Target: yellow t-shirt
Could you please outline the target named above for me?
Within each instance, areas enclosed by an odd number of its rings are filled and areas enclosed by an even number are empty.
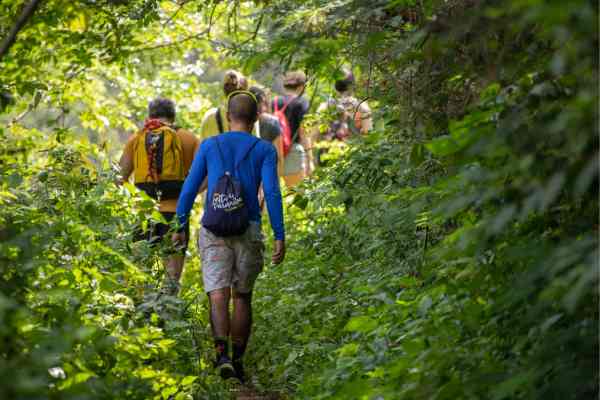
[[[218,127],[216,115],[218,110],[220,110],[221,117],[223,128],[223,132],[229,131],[229,124],[227,120],[226,115],[225,108],[221,107],[217,108],[216,107],[209,110],[205,113],[201,123],[200,132],[200,140],[202,141],[212,136],[218,135],[220,132]]]
[[[186,175],[191,167],[195,154],[199,147],[200,143],[199,139],[194,134],[182,129],[178,129],[177,134],[181,140],[183,149],[183,162]],[[179,199],[166,199],[160,201],[159,210],[162,212],[176,212],[177,200]],[[133,160],[134,154],[134,145],[137,134],[133,134],[129,139],[124,150],[124,155]]]

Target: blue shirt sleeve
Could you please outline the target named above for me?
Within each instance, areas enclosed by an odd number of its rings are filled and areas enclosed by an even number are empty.
[[[177,204],[176,212],[178,221],[181,227],[187,225],[192,208],[199,189],[207,174],[207,167],[206,158],[208,141],[204,141],[195,155],[192,165],[183,185]]]
[[[269,149],[262,164],[261,173],[262,184],[272,229],[276,240],[284,240],[285,238],[283,215],[282,199],[277,172],[277,154],[275,149],[272,145],[268,145]]]

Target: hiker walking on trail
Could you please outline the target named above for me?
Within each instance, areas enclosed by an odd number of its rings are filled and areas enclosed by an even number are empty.
[[[259,116],[254,128],[254,132],[256,136],[271,143],[276,149],[278,158],[277,169],[280,176],[283,174],[283,165],[284,161],[283,150],[283,145],[281,135],[281,128],[278,118],[269,113],[269,105],[270,103],[266,92],[261,88],[257,86],[253,86],[248,90],[256,97],[258,104],[258,112]]]
[[[145,232],[140,231],[135,239],[142,240],[147,240],[153,245],[159,244],[170,229],[168,223],[174,218],[175,214],[177,201],[185,178],[191,166],[195,153],[199,146],[199,140],[191,133],[175,126],[175,105],[170,99],[159,98],[150,102],[148,108],[148,117],[145,121],[143,129],[129,138],[120,160],[122,182],[126,182],[133,173],[135,186],[159,202],[159,210],[167,223],[160,223],[154,224]],[[167,293],[173,295],[177,294],[184,263],[184,256],[188,241],[184,241],[181,253],[170,255],[166,261]]]
[[[353,92],[355,81],[353,73],[348,69],[343,69],[343,77],[335,82],[336,97],[330,99],[319,106],[317,113],[324,116],[323,118],[328,122],[326,131],[317,131],[315,137],[320,141],[339,141],[346,142],[353,137],[367,134],[372,128],[372,122],[371,111],[366,101],[361,101],[354,97]],[[323,148],[319,152],[319,156],[324,152]],[[318,160],[320,164],[320,156]]]
[[[303,178],[309,176],[314,168],[310,138],[305,133],[302,124],[303,119],[309,108],[309,102],[303,95],[306,83],[306,75],[301,71],[293,71],[285,74],[283,79],[284,91],[284,96],[278,96],[274,98],[271,107],[273,113],[280,121],[282,132],[282,140],[284,157],[284,166],[283,175],[286,186],[292,187],[301,182]]]
[[[177,208],[177,217],[182,230],[188,225],[190,211],[202,182],[208,176],[208,188],[198,243],[201,256],[204,287],[210,303],[210,318],[216,351],[215,368],[223,378],[236,377],[243,382],[244,376],[242,359],[250,336],[252,320],[251,300],[254,283],[263,267],[264,244],[261,229],[261,216],[257,195],[262,182],[274,239],[272,262],[277,265],[283,261],[285,253],[282,200],[277,173],[277,156],[275,148],[268,142],[254,137],[251,133],[258,114],[258,104],[253,94],[245,91],[237,91],[230,94],[226,116],[230,131],[205,140],[196,155],[189,175],[184,184]],[[173,242],[184,241],[187,235],[183,232],[172,235]],[[233,298],[233,311],[230,317],[229,304]],[[229,354],[229,337],[232,345],[232,355]]]
[[[200,139],[204,140],[210,137],[224,132],[229,131],[229,123],[225,117],[223,107],[215,107],[208,110],[204,115],[201,123],[200,132]],[[246,90],[248,85],[247,80],[242,74],[234,70],[227,70],[223,79],[223,90],[226,97],[231,93],[238,90]]]

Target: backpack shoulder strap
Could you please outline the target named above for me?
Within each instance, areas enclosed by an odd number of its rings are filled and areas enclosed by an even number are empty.
[[[164,125],[159,128],[152,131],[175,133],[177,132],[177,129],[173,126],[168,125]]]
[[[223,133],[224,131],[223,122],[221,114],[220,108],[217,108],[215,115],[216,120],[219,132],[219,133]]]
[[[260,139],[255,139],[253,144],[250,147],[245,154],[236,165],[235,167],[236,171],[237,169],[242,162],[247,158],[253,149],[260,141]]]
[[[285,102],[282,108],[281,107],[281,112],[285,112],[286,108],[287,110],[288,105],[292,103],[297,97],[291,97],[289,101]]]
[[[217,149],[218,149],[218,153],[220,158],[223,170],[225,170],[225,172],[228,172],[226,167],[222,151],[219,143],[219,139],[218,136],[214,136],[213,139],[216,143]]]
[[[276,112],[280,111],[284,113],[290,103],[296,99],[296,97],[293,97],[289,100],[287,102],[283,101],[283,106],[280,107],[279,104],[280,100],[283,100],[283,98],[279,96],[274,97],[273,106],[274,104],[273,111]]]

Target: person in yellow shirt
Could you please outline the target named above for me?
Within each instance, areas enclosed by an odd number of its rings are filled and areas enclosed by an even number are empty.
[[[229,124],[226,117],[225,118],[226,107],[215,107],[208,110],[204,115],[201,123],[200,132],[200,139],[202,141],[209,137],[214,136],[220,133],[229,131]],[[226,99],[233,91],[243,90],[247,90],[248,82],[246,78],[240,73],[234,70],[228,70],[225,74],[223,82],[223,90]]]
[[[200,144],[199,139],[193,134],[174,125],[175,117],[175,105],[170,99],[159,98],[149,102],[148,117],[145,122],[143,130],[132,135],[127,142],[120,160],[120,167],[122,179],[121,183],[129,180],[130,176],[136,172],[136,168],[145,168],[141,176],[149,175],[147,163],[142,166],[138,158],[142,151],[147,156],[149,150],[147,137],[149,132],[167,128],[173,130],[178,139],[177,143],[181,144],[180,161],[183,168],[183,177],[187,176],[196,152]],[[167,223],[154,224],[150,229],[137,235],[136,240],[147,240],[153,245],[160,243],[169,230],[169,224],[175,216],[177,203],[182,182],[173,182],[173,187],[165,190],[164,196],[158,196],[154,193],[147,192],[151,197],[155,197],[159,202],[159,210]],[[180,278],[183,270],[185,249],[181,254],[173,254],[165,260],[167,276],[167,292],[172,295],[177,294]],[[147,144],[143,149],[137,148],[140,144],[140,138],[145,142],[141,145]],[[136,181],[136,185],[145,191],[143,185],[138,185]],[[182,246],[187,249],[187,242]],[[144,134],[144,138],[139,137]]]

